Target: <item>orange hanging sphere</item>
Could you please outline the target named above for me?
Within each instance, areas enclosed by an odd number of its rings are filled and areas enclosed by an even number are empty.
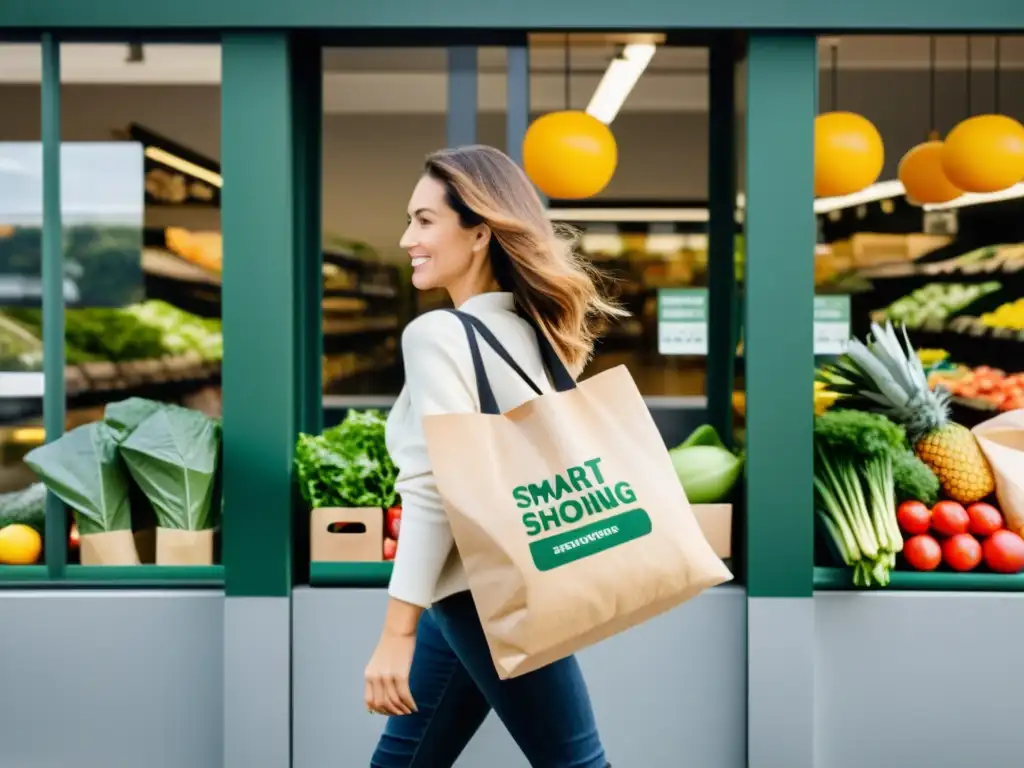
[[[817,116],[815,120],[815,195],[821,197],[848,195],[860,191],[874,183],[881,174],[884,163],[884,145],[880,134],[873,124],[861,115],[848,112],[829,112]]]
[[[558,199],[579,199],[591,197],[602,191],[613,177],[617,164],[617,145],[611,130],[604,123],[582,111],[561,111],[547,114],[539,118],[528,127],[523,144],[523,158],[524,170],[538,188],[548,197]]]
[[[1020,182],[1024,175],[1024,125],[1009,116],[992,114],[971,117],[956,125],[945,139],[942,155],[943,169],[949,181],[966,192],[979,193],[991,193],[1006,189]]]
[[[947,203],[959,197],[963,192],[950,182],[943,171],[942,162],[943,141],[932,140],[917,145],[908,151],[901,160],[898,167],[898,178],[903,185],[908,199],[917,205]]]

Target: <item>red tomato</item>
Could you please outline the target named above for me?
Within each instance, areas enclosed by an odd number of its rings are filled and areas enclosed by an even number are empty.
[[[954,570],[964,572],[972,570],[981,562],[983,554],[982,546],[970,533],[959,533],[944,541],[942,545],[943,558],[946,564]]]
[[[942,549],[936,539],[927,534],[921,534],[910,537],[904,544],[903,551],[904,558],[910,567],[919,571],[931,571],[938,567],[942,560]]]
[[[1018,534],[1005,529],[996,531],[983,543],[983,552],[986,565],[993,571],[1000,573],[1007,573],[1014,574],[1024,570],[1024,540]]]
[[[69,534],[69,548],[72,550],[77,550],[80,545],[80,537],[77,525],[76,523],[72,523]]]
[[[962,505],[953,501],[940,501],[932,508],[932,529],[943,536],[953,536],[967,532],[970,520],[969,516]]]
[[[383,546],[383,559],[386,561],[390,561],[394,559],[397,551],[397,541],[394,539],[389,537],[384,539]]]
[[[979,502],[970,505],[966,510],[969,518],[968,532],[980,537],[986,537],[1004,527],[1004,521],[1000,512],[992,505]]]
[[[388,509],[386,513],[386,535],[396,540],[399,538],[399,533],[401,521],[402,511],[401,505],[397,505]]]
[[[928,533],[931,521],[931,513],[927,506],[919,501],[904,501],[897,510],[897,518],[899,526],[904,533],[911,535]]]

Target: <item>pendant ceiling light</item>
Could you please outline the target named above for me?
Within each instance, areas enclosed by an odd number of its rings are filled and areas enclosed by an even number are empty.
[[[1000,62],[999,41],[997,37],[994,68],[995,84],[995,113],[969,117],[957,125],[946,138],[942,151],[942,163],[945,174],[952,183],[964,191],[974,193],[994,193],[1008,189],[1024,179],[1024,125],[1009,116],[998,114],[1000,89]],[[968,37],[967,44],[967,102],[968,114],[972,112],[971,93],[972,67],[970,41]]]
[[[523,144],[523,158],[524,170],[536,186],[550,198],[568,200],[588,198],[600,193],[612,179],[617,165],[617,144],[609,127],[598,118],[586,112],[572,109],[570,85],[571,71],[569,38],[567,34],[565,45],[565,110],[547,114],[534,121],[527,130]]]
[[[942,162],[943,144],[936,129],[937,122],[936,115],[936,39],[933,35],[930,39],[929,94],[929,107],[930,135],[929,140],[913,147],[902,158],[898,167],[898,178],[904,187],[906,196],[911,203],[919,205],[947,203],[961,196],[962,191],[949,181],[944,172]]]
[[[817,116],[815,120],[815,195],[819,197],[830,197],[850,195],[860,191],[875,183],[880,176],[884,163],[884,147],[882,139],[876,127],[862,115],[845,111],[836,111],[838,88],[837,44],[833,44],[831,49],[832,103],[833,110]]]

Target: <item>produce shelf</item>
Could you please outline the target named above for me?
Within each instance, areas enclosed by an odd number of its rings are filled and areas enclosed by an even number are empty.
[[[0,565],[0,589],[9,588],[25,588],[26,583],[39,582],[46,582],[48,570],[45,565]]]
[[[389,561],[381,562],[314,562],[310,563],[310,585],[316,587],[386,587],[390,580],[393,563]]]
[[[813,584],[815,590],[828,591],[888,591],[1009,592],[1024,591],[1024,573],[1011,575],[986,572],[963,573],[937,572],[892,571],[890,584],[886,587],[879,587],[864,589],[854,587],[852,583],[852,570],[844,568],[814,567]]]
[[[222,565],[200,566],[162,566],[146,564],[133,566],[93,566],[67,565],[64,579],[50,580],[46,566],[0,566],[0,589],[9,588],[82,589],[111,588],[115,589],[134,588],[224,588],[224,569]]]

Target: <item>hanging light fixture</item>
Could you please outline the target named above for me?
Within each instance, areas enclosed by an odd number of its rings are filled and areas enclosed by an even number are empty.
[[[838,88],[838,67],[837,42],[831,44],[832,111],[818,115],[815,119],[815,195],[819,197],[833,197],[850,195],[865,189],[876,182],[884,166],[884,147],[882,139],[876,127],[862,115],[846,111],[836,111]]]
[[[571,65],[569,35],[565,37],[565,109],[542,116],[529,126],[523,141],[523,163],[526,173],[537,187],[550,198],[567,200],[588,198],[600,193],[612,179],[617,165],[617,145],[613,134],[605,122],[586,112],[572,109],[571,94]]]
[[[929,79],[929,109],[930,131],[929,140],[913,147],[902,158],[898,167],[898,177],[910,202],[918,205],[947,203],[959,197],[963,192],[948,180],[942,167],[942,154],[943,144],[936,129],[937,122],[936,115],[936,39],[933,35],[929,40],[930,52]]]
[[[1000,52],[997,37],[994,68],[995,80],[995,113],[969,117],[954,127],[946,138],[941,153],[943,169],[950,182],[966,192],[977,193],[994,193],[1009,189],[1024,178],[1024,125],[1009,116],[999,114]],[[971,92],[972,66],[971,40],[967,37],[967,113],[972,113]]]

